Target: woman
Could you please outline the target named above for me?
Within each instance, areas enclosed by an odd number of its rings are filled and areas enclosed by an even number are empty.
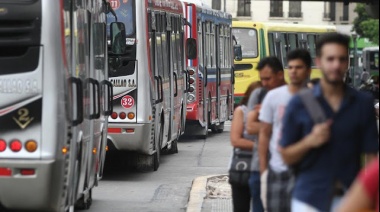
[[[251,197],[250,190],[248,182],[251,170],[250,163],[252,159],[252,152],[257,153],[257,151],[251,151],[257,147],[257,140],[256,136],[248,135],[245,129],[245,124],[247,115],[249,111],[247,107],[247,104],[250,96],[253,91],[261,86],[261,82],[253,82],[248,88],[244,95],[239,107],[235,109],[234,115],[231,127],[231,143],[234,148],[234,153],[231,165],[230,172],[230,182],[232,190],[232,194],[234,210],[236,212],[249,212],[250,210]],[[259,212],[263,211],[261,202],[260,200],[260,204],[254,204],[254,208],[253,212]],[[240,169],[238,164],[242,164],[242,161],[245,164],[244,168]]]

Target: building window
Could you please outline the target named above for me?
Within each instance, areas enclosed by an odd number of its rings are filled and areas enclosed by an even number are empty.
[[[221,10],[221,0],[212,0],[212,8],[217,10]]]
[[[270,3],[270,17],[283,17],[283,1],[273,0],[271,0]]]
[[[329,6],[330,12],[329,10],[330,14],[329,12],[330,16],[330,21],[336,21],[336,2],[330,2],[330,8]]]
[[[302,16],[302,2],[298,1],[290,1],[289,4],[289,16],[287,17],[292,18],[301,18]]]
[[[343,8],[343,15],[341,19],[341,21],[349,21],[349,6],[348,5],[344,5]]]
[[[249,16],[250,18],[251,14],[251,0],[238,0],[238,9],[237,16]]]

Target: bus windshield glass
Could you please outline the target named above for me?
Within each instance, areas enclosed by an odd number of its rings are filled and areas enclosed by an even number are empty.
[[[135,23],[134,18],[135,20],[134,9],[134,5],[133,0],[122,0],[118,1],[110,1],[110,3],[116,14],[118,19],[118,22],[123,22],[125,26],[125,29],[127,37],[132,37],[135,33]],[[109,28],[110,23],[115,21],[115,18],[110,12],[107,16],[107,25],[108,25],[107,29],[107,33],[108,39],[110,36],[110,26]]]
[[[236,39],[238,44],[242,45],[243,58],[254,58],[258,57],[258,44],[257,31],[256,29],[242,28],[233,28],[232,32]]]
[[[379,53],[378,51],[376,52],[371,52],[370,55],[370,69],[373,70],[378,70],[379,68]]]

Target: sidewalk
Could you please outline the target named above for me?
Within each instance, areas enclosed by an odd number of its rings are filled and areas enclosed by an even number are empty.
[[[187,212],[233,212],[232,207],[231,190],[227,175],[215,175],[213,176],[209,176],[199,177],[194,180],[193,183],[187,208]]]

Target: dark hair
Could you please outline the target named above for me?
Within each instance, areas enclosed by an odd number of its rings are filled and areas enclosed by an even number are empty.
[[[323,52],[321,52],[324,45],[333,43],[341,45],[347,48],[347,55],[349,50],[350,44],[350,37],[347,35],[346,35],[339,33],[333,32],[335,33],[328,33],[324,34],[317,40],[316,45],[316,53],[318,57],[320,57],[322,53]]]
[[[240,105],[247,105],[251,94],[254,90],[260,87],[262,87],[262,85],[260,81],[256,81],[256,82],[251,83],[249,87],[247,89],[242,100],[241,99]]]
[[[274,56],[269,56],[271,57],[266,57],[260,60],[260,62],[258,64],[256,69],[259,71],[261,71],[264,67],[269,66],[275,74],[276,73],[283,71],[284,71],[283,66],[281,62],[278,58]]]
[[[310,69],[312,65],[312,59],[310,53],[305,49],[295,49],[291,51],[287,54],[287,61],[290,62],[288,61],[299,59],[303,61],[306,66],[306,67]]]

